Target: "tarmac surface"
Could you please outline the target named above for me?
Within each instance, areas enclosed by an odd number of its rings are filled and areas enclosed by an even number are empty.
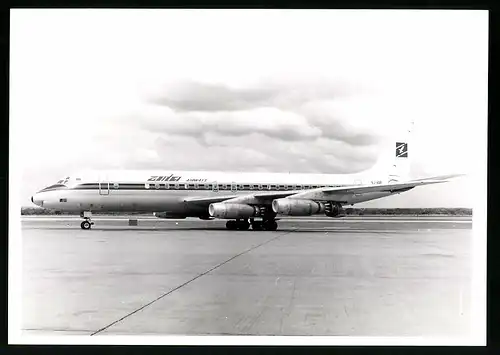
[[[370,336],[468,336],[470,328],[471,258],[472,222],[470,217],[407,217],[290,218],[279,220],[279,231],[227,231],[225,221],[175,220],[139,217],[138,226],[129,226],[127,217],[95,216],[93,230],[80,230],[80,217],[22,216],[23,289],[23,335],[341,335]]]

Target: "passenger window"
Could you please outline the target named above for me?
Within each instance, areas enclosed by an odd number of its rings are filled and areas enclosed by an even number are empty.
[[[62,198],[61,197],[60,202],[67,202],[67,199],[66,198]]]
[[[301,188],[302,190],[302,186],[301,185],[297,185],[297,187],[296,188],[300,190]]]
[[[194,189],[194,186],[196,185],[192,184],[188,184],[187,187],[188,185],[188,189]]]

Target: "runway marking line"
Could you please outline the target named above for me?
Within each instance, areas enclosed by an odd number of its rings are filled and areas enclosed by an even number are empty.
[[[229,262],[240,256],[258,248],[275,240],[286,235],[292,233],[296,229],[280,234],[270,239],[248,249],[222,262],[210,269],[202,273],[178,286],[158,297],[152,301],[129,313],[119,319],[96,331],[89,335],[91,336],[95,335],[107,329],[140,311],[172,293],[181,288],[201,277],[220,267]]]

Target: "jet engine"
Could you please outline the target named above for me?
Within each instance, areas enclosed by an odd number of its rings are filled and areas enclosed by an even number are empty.
[[[169,219],[185,219],[186,217],[187,216],[183,215],[170,214],[166,212],[154,212],[153,215],[158,218]]]
[[[341,217],[345,215],[345,211],[339,203],[330,202],[326,202],[328,203],[325,203],[325,215],[329,217]]]
[[[310,200],[293,199],[289,198],[284,198],[282,199],[277,199],[272,202],[272,208],[275,213],[284,215],[297,216],[302,216],[315,214],[325,212],[325,206],[323,203]]]
[[[232,219],[247,218],[254,217],[259,215],[259,211],[258,207],[256,207],[244,204],[215,203],[214,203],[209,205],[209,216],[224,219]]]

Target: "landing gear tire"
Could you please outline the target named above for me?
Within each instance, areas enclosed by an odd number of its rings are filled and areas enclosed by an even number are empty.
[[[226,222],[226,228],[229,230],[236,230],[237,228],[237,226],[236,221],[231,221],[233,220]]]
[[[261,231],[263,229],[263,225],[262,222],[258,221],[259,222],[255,221],[250,225],[252,225],[252,229],[257,231]]]
[[[91,222],[90,222],[86,220],[82,222],[81,223],[81,229],[87,230],[91,228]]]
[[[244,221],[238,220],[231,220],[226,223],[226,228],[230,230],[248,230],[250,226],[250,224],[248,221],[242,220]]]
[[[237,224],[239,230],[248,230],[250,226],[250,223],[247,221],[238,221]]]

